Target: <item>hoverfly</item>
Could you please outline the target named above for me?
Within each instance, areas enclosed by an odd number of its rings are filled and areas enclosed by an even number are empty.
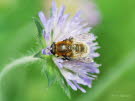
[[[75,40],[75,38],[71,37],[62,41],[57,42],[53,42],[53,44],[51,46],[51,53],[56,56],[62,58],[64,60],[68,60],[77,59],[85,57],[89,54],[89,48],[87,44],[83,42]]]

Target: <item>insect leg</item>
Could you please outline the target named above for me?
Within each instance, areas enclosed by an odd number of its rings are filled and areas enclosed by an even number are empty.
[[[63,54],[63,58],[61,59],[66,60],[71,60],[71,58],[64,55]]]

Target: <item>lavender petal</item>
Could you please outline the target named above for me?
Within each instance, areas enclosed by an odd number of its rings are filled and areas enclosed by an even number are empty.
[[[44,26],[45,28],[46,26],[46,24],[47,20],[43,12],[41,11],[40,10],[39,14],[38,14],[41,21]]]

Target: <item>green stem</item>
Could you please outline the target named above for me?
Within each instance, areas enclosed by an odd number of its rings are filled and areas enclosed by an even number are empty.
[[[25,56],[27,57],[23,57],[15,60],[9,64],[8,63],[0,73],[0,81],[1,83],[2,79],[4,76],[5,75],[11,70],[13,69],[18,65],[24,64],[29,62],[33,62],[39,59],[32,56]]]
[[[26,56],[15,60],[9,64],[6,65],[0,73],[0,83],[1,83],[3,78],[9,71],[13,69],[19,65],[24,64],[31,62],[33,62],[39,60],[39,58],[36,58],[32,56]],[[2,101],[2,91],[0,91],[0,101]],[[1,85],[0,87],[1,88]],[[0,89],[1,90],[3,89]]]

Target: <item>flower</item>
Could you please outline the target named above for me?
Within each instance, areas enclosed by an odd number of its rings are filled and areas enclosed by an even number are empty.
[[[95,52],[99,47],[97,42],[95,42],[96,38],[96,37],[94,34],[90,33],[91,27],[88,26],[89,24],[85,22],[84,21],[81,17],[81,11],[78,11],[73,18],[70,18],[69,14],[64,14],[65,8],[65,6],[61,6],[60,9],[58,9],[55,2],[52,2],[52,13],[51,17],[47,19],[43,12],[39,12],[39,17],[44,27],[43,32],[45,40],[46,45],[45,49],[42,50],[42,54],[50,56],[53,56],[52,59],[53,61],[56,65],[62,75],[69,86],[74,90],[80,89],[81,91],[85,93],[86,91],[85,89],[80,86],[83,85],[90,87],[92,86],[92,82],[96,77],[95,73],[96,74],[100,73],[99,72],[99,68],[97,67],[101,66],[95,62],[94,63],[94,58],[98,57],[99,55],[99,53]],[[82,57],[73,58],[70,60],[59,57],[54,56],[53,53],[51,51],[52,49],[52,45],[55,41],[55,43],[72,38],[78,42],[80,42],[84,43],[87,47],[88,54]]]

